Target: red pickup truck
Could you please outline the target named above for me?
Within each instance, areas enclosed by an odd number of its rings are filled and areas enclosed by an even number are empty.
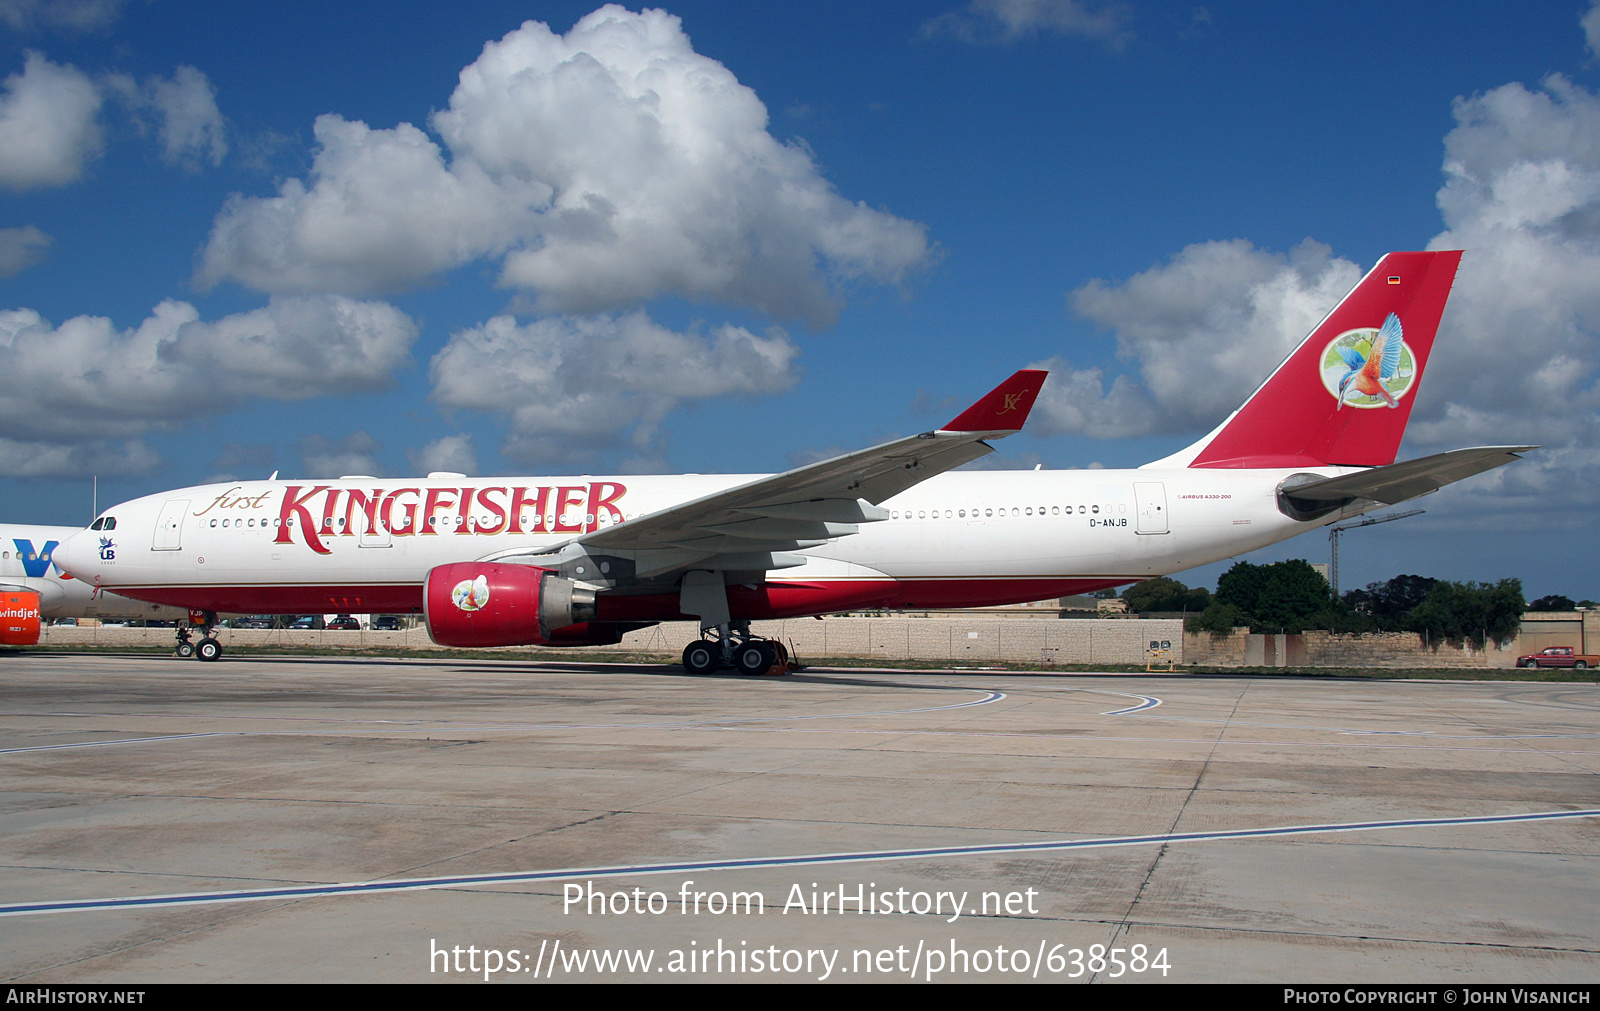
[[[1518,657],[1517,667],[1530,668],[1538,668],[1542,667],[1583,669],[1600,666],[1600,656],[1576,653],[1572,647],[1554,646],[1545,649],[1539,653]]]

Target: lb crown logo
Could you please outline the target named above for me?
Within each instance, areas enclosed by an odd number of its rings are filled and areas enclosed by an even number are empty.
[[[457,608],[469,612],[479,610],[487,604],[489,599],[489,589],[486,577],[481,575],[474,580],[463,580],[452,589],[452,601]]]
[[[1396,314],[1390,313],[1381,327],[1354,329],[1341,334],[1327,345],[1320,361],[1322,381],[1328,392],[1338,400],[1340,409],[1347,405],[1357,408],[1398,407],[1398,401],[1410,391],[1416,379],[1415,361],[1409,348],[1404,342],[1401,322]]]

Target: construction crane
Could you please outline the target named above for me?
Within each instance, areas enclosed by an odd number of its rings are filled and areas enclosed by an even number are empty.
[[[1342,531],[1369,526],[1410,517],[1424,513],[1423,509],[1414,509],[1404,512],[1367,518],[1354,522],[1336,525],[1329,528],[1329,535],[1331,550],[1329,580],[1333,598],[1336,602],[1339,598],[1339,536]]]

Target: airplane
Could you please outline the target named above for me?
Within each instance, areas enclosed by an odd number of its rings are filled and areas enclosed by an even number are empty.
[[[423,479],[268,480],[193,487],[136,499],[108,510],[56,550],[55,559],[80,579],[140,600],[211,612],[292,613],[321,611],[422,613],[434,642],[453,647],[612,645],[628,631],[665,621],[698,620],[702,637],[684,650],[683,666],[695,674],[725,667],[760,674],[783,662],[782,645],[750,633],[750,621],[859,610],[991,606],[1090,592],[1222,560],[1367,511],[1407,500],[1512,461],[1532,446],[1481,446],[1393,463],[1462,253],[1390,252],[1367,274],[1239,408],[1206,436],[1180,452],[1133,470],[953,471],[992,451],[989,441],[1021,430],[1047,374],[1021,370],[941,428],[777,474],[472,479],[438,471]],[[198,656],[214,660],[221,651],[206,624]],[[1377,378],[1354,384],[1349,376],[1364,369]]]
[[[41,622],[66,617],[112,619],[183,619],[187,612],[106,592],[96,593],[93,585],[66,575],[53,555],[60,543],[81,532],[82,527],[0,524],[0,645],[34,645],[39,641]]]

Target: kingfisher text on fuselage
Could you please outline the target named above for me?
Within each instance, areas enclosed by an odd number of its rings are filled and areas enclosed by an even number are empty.
[[[587,533],[623,520],[623,513],[618,504],[628,491],[625,485],[611,481],[597,481],[584,484],[541,486],[350,488],[327,485],[287,485],[283,492],[274,544],[293,544],[297,538],[319,554],[331,553],[323,539],[341,536],[404,536]],[[198,512],[258,509],[271,492],[253,496],[236,495],[232,488]]]

